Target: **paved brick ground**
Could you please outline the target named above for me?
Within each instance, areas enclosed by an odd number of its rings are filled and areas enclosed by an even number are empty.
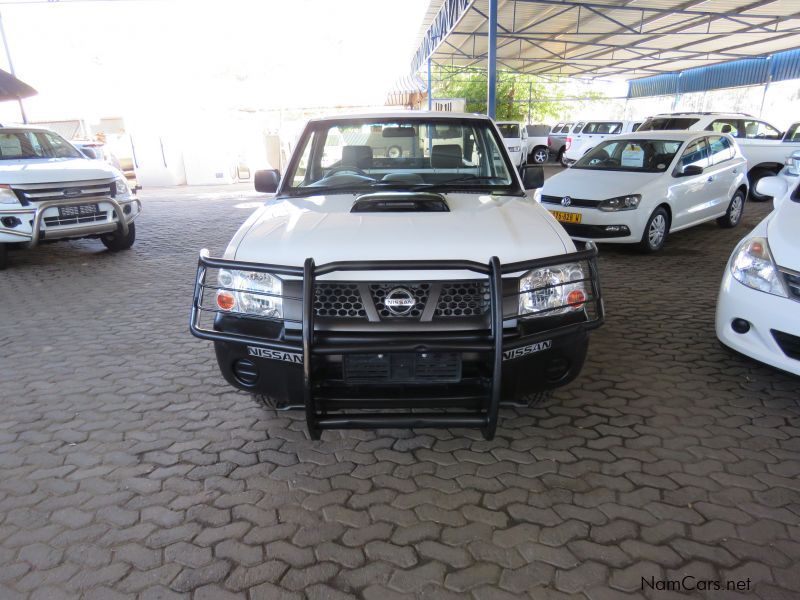
[[[692,594],[641,591],[641,577],[750,578],[756,595],[763,598],[800,597],[800,413],[798,380],[720,350],[712,332],[715,297],[723,265],[736,240],[766,212],[767,206],[749,206],[742,229],[724,232],[712,224],[673,236],[662,254],[646,258],[624,249],[604,248],[601,260],[609,321],[594,336],[583,377],[535,410],[504,410],[496,440],[486,443],[474,431],[327,432],[320,443],[307,440],[301,415],[267,413],[221,381],[209,345],[188,336],[187,319],[196,251],[204,244],[219,252],[252,207],[253,194],[205,192],[146,192],[137,245],[129,252],[113,255],[91,240],[13,253],[13,266],[0,276],[0,598],[205,599],[342,598],[561,598],[572,593],[593,600],[624,597],[684,598]],[[737,598],[724,591],[708,597]]]

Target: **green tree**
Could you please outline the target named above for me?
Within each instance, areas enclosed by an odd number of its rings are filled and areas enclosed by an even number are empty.
[[[546,80],[530,75],[502,71],[497,73],[496,96],[496,120],[527,121],[529,113],[531,122],[538,123],[557,120],[568,104],[560,99],[565,97],[564,86],[558,81]],[[487,107],[487,77],[484,69],[465,69],[441,66],[434,66],[433,76],[434,82],[434,98],[465,98],[467,112],[486,113]],[[587,97],[600,99],[604,95],[590,92]]]

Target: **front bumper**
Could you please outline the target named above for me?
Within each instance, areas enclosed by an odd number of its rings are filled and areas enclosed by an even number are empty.
[[[44,239],[51,240],[87,237],[121,230],[123,235],[127,235],[129,223],[133,221],[141,211],[141,202],[134,197],[119,200],[106,196],[78,199],[49,200],[35,203],[35,205],[6,208],[0,208],[0,243],[26,243],[31,248]],[[47,226],[44,220],[51,210],[67,206],[72,207],[97,204],[109,214],[106,220],[88,223],[79,223],[68,225]],[[5,226],[1,220],[7,217],[14,217],[20,223],[13,227]]]
[[[791,342],[784,336],[794,337],[800,345],[800,302],[789,298],[784,298],[749,288],[732,277],[728,264],[720,289],[718,298],[715,323],[717,336],[723,344],[736,351],[761,362],[796,375],[800,375],[800,354],[795,359],[786,353],[794,354]],[[732,326],[735,319],[743,319],[750,325],[745,333],[737,333]]]
[[[220,369],[227,380],[237,388],[267,394],[277,403],[305,409],[310,436],[317,439],[323,429],[389,427],[478,427],[488,439],[494,435],[501,397],[515,398],[568,383],[580,373],[588,345],[588,332],[602,324],[604,315],[596,262],[597,248],[591,243],[581,252],[501,266],[497,257],[485,264],[468,261],[373,261],[333,263],[317,266],[308,258],[302,268],[251,263],[211,258],[205,250],[200,255],[189,329],[197,337],[214,341]],[[334,331],[317,325],[314,310],[315,279],[339,271],[373,271],[470,271],[487,278],[490,300],[484,326],[465,329],[452,328],[435,330],[421,325],[414,331],[398,331],[376,326],[371,330]],[[208,269],[228,269],[262,272],[303,281],[299,298],[283,294],[284,320],[239,317],[205,305],[206,289],[215,294],[220,287],[206,282]],[[587,296],[583,308],[558,316],[531,317],[517,314],[519,292],[509,301],[502,278],[534,269],[570,262],[586,264],[584,286]],[[428,355],[457,356],[461,369],[457,378],[446,381],[382,381],[375,385],[363,385],[346,378],[348,360],[380,362],[384,355],[398,356],[410,365]],[[213,327],[202,326],[202,316],[215,315]],[[407,412],[347,412],[354,409],[371,411],[385,408]],[[287,302],[294,302],[301,308],[296,315],[286,309]],[[443,412],[408,412],[435,409]],[[295,328],[286,327],[294,319]]]
[[[577,213],[581,215],[581,222],[577,224],[558,221],[573,240],[584,241],[598,241],[612,243],[637,243],[641,240],[645,225],[642,221],[646,219],[647,215],[639,209],[613,212],[584,207],[563,207],[559,204],[547,203],[543,202],[542,206],[552,212]]]

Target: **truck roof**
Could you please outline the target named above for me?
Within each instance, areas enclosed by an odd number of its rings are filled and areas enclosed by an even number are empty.
[[[441,119],[476,119],[489,121],[490,119],[485,115],[474,113],[465,113],[438,111],[390,111],[388,112],[382,112],[333,115],[311,119],[310,122],[340,121],[345,120],[378,120],[383,119],[424,120],[432,118]]]

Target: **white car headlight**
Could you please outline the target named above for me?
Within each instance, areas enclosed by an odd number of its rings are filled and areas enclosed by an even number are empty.
[[[731,271],[734,278],[745,286],[764,292],[783,297],[788,296],[769,249],[767,239],[762,237],[755,237],[743,241],[735,251],[731,261]]]
[[[0,204],[6,204],[4,205],[15,204],[19,204],[19,200],[13,190],[9,186],[4,184],[0,184]]]
[[[568,263],[563,265],[551,266],[533,270],[525,274],[519,281],[519,315],[551,316],[579,310],[583,308],[587,298],[584,269],[580,263]]]
[[[606,211],[610,212],[615,211],[633,210],[637,208],[641,200],[641,195],[633,194],[604,200],[598,204],[597,208],[602,211]]]
[[[128,186],[127,181],[123,178],[115,178],[115,195],[117,198],[122,197],[126,197],[130,195],[130,190]]]
[[[227,312],[235,312],[279,319],[283,317],[282,304],[282,283],[280,279],[267,273],[236,270],[220,270],[218,274],[218,283],[223,289],[218,290],[216,299],[218,307]]]
[[[510,146],[512,147],[508,147],[508,151],[511,152],[519,152],[520,150],[520,146]]]

